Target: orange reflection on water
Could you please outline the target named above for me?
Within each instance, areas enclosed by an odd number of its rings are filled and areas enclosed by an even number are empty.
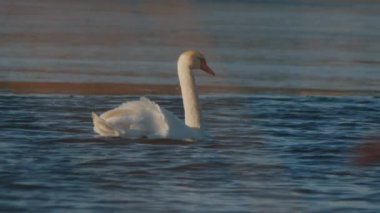
[[[360,165],[372,165],[380,162],[380,136],[376,136],[366,140],[365,142],[355,149],[357,156],[354,162]]]

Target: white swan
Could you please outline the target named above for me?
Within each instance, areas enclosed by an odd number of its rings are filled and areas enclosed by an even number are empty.
[[[200,69],[214,76],[216,74],[208,66],[203,55],[197,51],[186,51],[181,54],[178,60],[177,68],[181,89],[182,96],[185,115],[185,123],[170,112],[166,110],[147,98],[143,97],[140,100],[127,102],[114,109],[108,111],[99,116],[92,112],[93,123],[95,132],[102,136],[123,136],[133,138],[141,138],[141,137],[154,139],[165,138],[183,140],[194,140],[202,137],[201,111],[198,98],[198,94],[192,70],[196,69]]]

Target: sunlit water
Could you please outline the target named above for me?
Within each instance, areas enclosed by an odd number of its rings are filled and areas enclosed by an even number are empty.
[[[204,120],[207,125],[208,137],[195,143],[163,140],[133,140],[121,138],[106,139],[98,137],[92,132],[91,111],[102,112],[128,100],[133,100],[138,97],[126,96],[71,96],[15,95],[3,93],[0,97],[0,207],[3,212],[31,210],[37,212],[56,210],[68,211],[81,210],[106,212],[119,210],[124,212],[167,211],[194,212],[334,212],[361,211],[376,212],[380,207],[380,166],[361,166],[354,164],[356,146],[380,130],[380,97],[310,97],[288,96],[207,96],[202,98]],[[179,96],[151,96],[157,103],[181,117],[182,113],[182,103]]]

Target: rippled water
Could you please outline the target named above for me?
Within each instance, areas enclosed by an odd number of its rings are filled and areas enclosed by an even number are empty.
[[[35,211],[144,212],[148,211],[177,212],[377,212],[380,207],[380,170],[378,164],[366,166],[359,165],[357,155],[362,144],[379,137],[380,121],[380,60],[380,3],[376,1],[333,0],[329,1],[277,0],[137,1],[125,0],[89,1],[30,0],[0,1],[0,211]],[[101,138],[93,134],[90,111],[101,112],[138,97],[125,96],[16,95],[15,92],[47,92],[86,94],[125,94],[101,88],[94,93],[90,90],[102,84],[80,84],[79,90],[73,90],[74,84],[55,85],[47,84],[41,89],[36,89],[37,84],[8,84],[13,81],[32,82],[49,82],[112,83],[102,87],[112,87],[119,83],[130,84],[123,89],[131,94],[138,94],[132,83],[139,85],[139,91],[153,91],[149,84],[167,85],[166,91],[154,91],[152,99],[179,116],[183,114],[181,97],[163,95],[170,93],[178,82],[175,70],[178,54],[187,49],[197,49],[202,51],[218,75],[214,78],[196,78],[199,84],[225,89],[217,94],[202,97],[205,122],[208,127],[208,137],[196,143],[164,140],[135,140],[116,138]],[[284,94],[319,94],[320,96],[288,96]],[[247,95],[238,95],[241,86],[252,89],[243,90]],[[328,97],[324,95],[344,95],[347,97]]]
[[[201,99],[209,137],[196,143],[161,140],[133,140],[117,138],[107,139],[97,137],[92,131],[90,111],[102,112],[124,101],[138,98],[130,96],[72,96],[16,95],[3,93],[0,98],[0,209],[4,212],[30,210],[38,212],[55,210],[68,211],[134,211],[229,212],[337,212],[357,211],[376,212],[380,207],[380,166],[359,166],[354,163],[355,149],[365,139],[378,132],[380,128],[380,97],[311,97],[289,96],[206,96]],[[178,115],[182,116],[182,104],[179,96],[152,96],[153,100]]]

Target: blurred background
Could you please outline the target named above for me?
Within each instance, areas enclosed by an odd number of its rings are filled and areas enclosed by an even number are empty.
[[[32,0],[20,0],[14,1],[0,0],[0,82],[95,82],[149,84],[156,83],[174,85],[178,83],[176,72],[176,61],[179,54],[186,49],[197,49],[205,54],[210,66],[217,72],[217,78],[197,77],[198,82],[205,85],[229,85],[246,87],[314,89],[376,91],[380,90],[380,26],[380,2],[367,0],[362,1],[346,0],[320,1],[290,0],[243,0],[231,1],[227,0],[169,1],[95,0],[88,1]]]

